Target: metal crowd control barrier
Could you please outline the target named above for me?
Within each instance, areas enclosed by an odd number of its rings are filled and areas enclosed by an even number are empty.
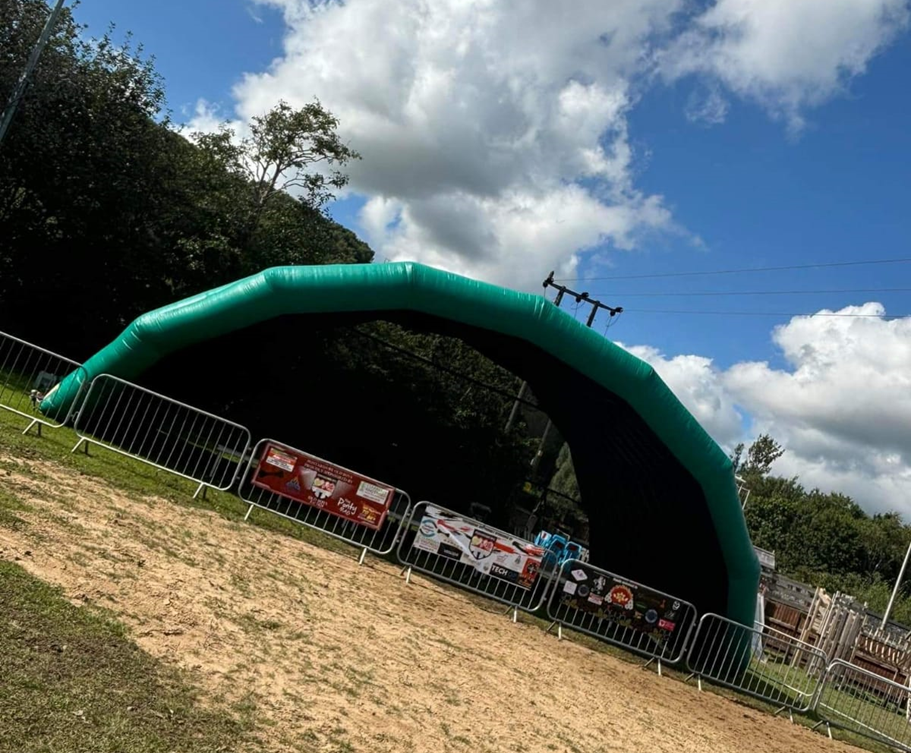
[[[259,507],[344,541],[362,549],[359,561],[361,565],[368,551],[381,556],[390,554],[396,546],[403,523],[408,517],[411,510],[410,496],[402,490],[397,489],[386,518],[380,528],[375,530],[280,494],[253,484],[253,476],[266,446],[270,444],[293,453],[311,456],[301,450],[271,439],[262,439],[255,446],[238,491],[240,498],[250,506],[244,519],[248,519],[254,507]],[[354,472],[336,465],[343,471]]]
[[[660,675],[662,662],[674,665],[682,659],[697,618],[696,609],[691,603],[624,578],[580,560],[567,560],[560,567],[548,600],[547,613],[551,622],[548,633],[556,624],[560,640],[564,626],[648,657],[650,662],[657,661]]]
[[[541,568],[540,548],[518,537],[456,512],[425,501],[415,505],[398,548],[398,559],[405,569],[406,583],[410,582],[411,571],[417,571],[507,605],[512,613],[513,622],[517,622],[518,610],[532,613],[544,606],[551,580]]]
[[[825,724],[831,738],[831,726],[836,726],[911,753],[911,721],[908,717],[911,689],[879,675],[841,660],[835,660],[828,667],[816,702],[816,712],[821,720],[813,729]]]
[[[46,395],[66,376],[81,369],[81,364],[8,334],[0,332],[0,407],[29,419],[30,423],[22,433],[26,435],[33,426],[37,426],[39,436],[42,426],[57,428],[67,423],[78,403],[78,398],[64,410],[42,414],[39,410],[40,405]]]
[[[157,468],[198,483],[194,498],[207,487],[223,490],[229,489],[237,478],[251,441],[250,430],[240,425],[113,376],[104,374],[93,379],[73,425],[80,439],[71,452],[83,445],[87,453],[90,444],[96,444],[107,449],[136,459]]]
[[[688,680],[696,676],[701,691],[703,678],[778,706],[776,714],[787,710],[793,722],[793,711],[806,712],[812,708],[828,661],[825,653],[813,646],[767,626],[749,627],[713,613],[707,613],[701,617],[687,656]]]

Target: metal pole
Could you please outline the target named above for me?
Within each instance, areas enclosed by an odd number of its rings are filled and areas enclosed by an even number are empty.
[[[511,430],[517,416],[520,403],[523,399],[527,390],[527,382],[523,381],[521,385],[520,390],[511,410],[505,429],[507,433]]]
[[[19,103],[23,96],[40,56],[47,44],[66,0],[57,0],[56,4],[49,16],[36,44],[33,48],[22,75],[12,93],[0,118],[0,143],[1,145],[12,121]]]
[[[536,471],[539,464],[543,456],[545,444],[549,437],[552,427],[552,423],[549,418],[540,440],[538,449],[532,461],[531,466],[532,472]]]
[[[887,607],[879,629],[884,630],[893,606],[893,604],[899,589],[905,573],[911,553],[911,542],[909,546],[889,600]]]

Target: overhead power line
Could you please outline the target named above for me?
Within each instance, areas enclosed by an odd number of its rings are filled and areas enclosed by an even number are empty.
[[[584,281],[646,279],[717,275],[810,269],[906,263],[911,262],[911,256],[902,258],[818,263],[811,264],[747,268],[706,271],[676,272],[638,275],[630,275],[586,278]],[[563,278],[559,281],[567,282],[575,280],[580,278]]]
[[[374,342],[390,350],[412,359],[418,361],[450,375],[483,388],[501,396],[525,405],[536,410],[541,410],[537,404],[524,398],[521,394],[517,397],[508,391],[480,380],[457,370],[448,367],[432,359],[405,348],[398,346],[372,334],[363,331],[357,327],[352,327],[350,331],[356,335]]]
[[[721,310],[715,311],[691,310],[681,310],[625,308],[624,310],[629,313],[685,314],[725,316],[760,316],[783,317],[808,317],[813,318],[826,317],[865,318],[902,319],[911,317],[911,314],[900,314],[896,315],[882,314],[871,314],[828,312],[813,313],[805,312],[789,313]]]
[[[721,296],[757,296],[790,295],[833,294],[858,293],[910,292],[911,288],[904,287],[900,288],[872,288],[838,289],[798,290],[752,291],[712,291],[690,292],[656,292],[622,293],[622,297],[690,297]],[[602,293],[598,292],[591,295],[621,295],[616,293]]]

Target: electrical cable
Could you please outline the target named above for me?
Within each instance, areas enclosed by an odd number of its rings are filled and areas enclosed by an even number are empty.
[[[688,297],[760,296],[783,295],[803,295],[826,294],[905,292],[911,292],[911,288],[858,288],[856,289],[834,289],[800,290],[754,291],[711,291],[689,292],[645,292],[629,293],[595,292],[590,295],[610,296],[626,298],[631,297]]]
[[[902,319],[911,317],[911,314],[890,315],[886,314],[861,314],[830,312],[812,313],[751,312],[745,311],[712,311],[690,310],[636,309],[623,308],[625,312],[634,313],[685,314],[713,315],[722,316],[762,316],[785,317],[806,317],[810,318],[825,317],[866,318],[893,319]]]
[[[354,326],[350,331],[359,336],[377,343],[391,350],[426,364],[451,375],[477,385],[509,399],[541,411],[539,406],[530,401],[512,394],[507,391],[476,379],[468,375],[442,365],[430,359],[406,349],[388,342],[376,336],[362,331]]]
[[[695,276],[704,276],[779,271],[857,266],[905,263],[911,262],[911,257],[887,259],[816,263],[811,264],[747,268],[706,271],[699,271],[664,273],[602,277],[580,278],[561,278],[557,281],[564,282],[606,280],[620,280],[665,278]]]

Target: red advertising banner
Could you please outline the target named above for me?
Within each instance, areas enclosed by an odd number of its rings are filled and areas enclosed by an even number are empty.
[[[395,493],[394,488],[304,453],[268,442],[265,447],[253,480],[254,485],[377,531],[384,522]]]

